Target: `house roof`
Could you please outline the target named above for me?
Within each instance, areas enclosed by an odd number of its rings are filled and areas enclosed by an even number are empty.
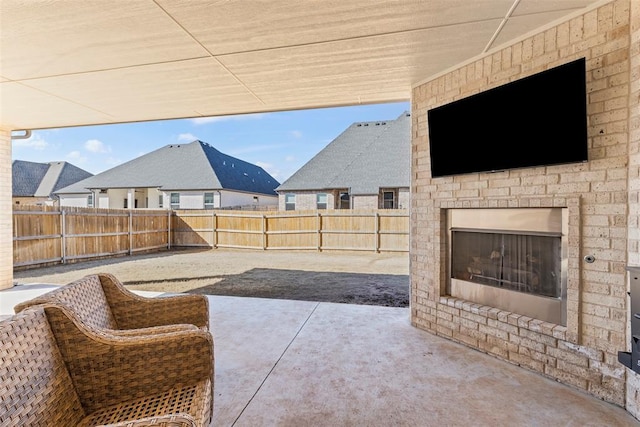
[[[279,192],[309,190],[350,189],[350,194],[377,194],[380,188],[391,188],[410,187],[410,113],[404,112],[396,120],[354,123],[275,190]]]
[[[15,197],[49,197],[58,190],[62,188],[92,176],[92,174],[67,162],[63,161],[44,163],[40,163],[18,160],[12,162],[12,195]]]
[[[207,143],[196,140],[187,144],[171,144],[139,157],[58,191],[59,194],[85,193],[92,189],[113,188],[160,188],[165,191],[176,190],[231,190],[270,195],[276,195],[274,190],[280,183],[260,167],[250,163],[222,153]]]

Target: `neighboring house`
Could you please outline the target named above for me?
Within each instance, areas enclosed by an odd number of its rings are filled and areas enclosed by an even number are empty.
[[[53,194],[60,189],[87,178],[94,175],[65,161],[41,163],[18,160],[12,161],[12,196],[13,204],[18,205],[57,205],[57,197]]]
[[[276,189],[279,195],[279,209],[284,210],[377,208],[388,209],[409,209],[410,166],[410,114],[406,111],[394,120],[357,123],[353,124]]]
[[[136,208],[169,209],[206,209],[254,206],[277,206],[276,188],[280,183],[260,167],[222,153],[207,143],[197,140],[187,144],[171,144],[58,191],[61,205],[119,209]]]

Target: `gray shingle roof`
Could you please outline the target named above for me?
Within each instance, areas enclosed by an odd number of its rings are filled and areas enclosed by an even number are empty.
[[[90,189],[113,188],[151,188],[156,187],[166,191],[177,190],[219,190],[223,189],[270,195],[276,195],[274,190],[280,183],[260,167],[222,153],[203,141],[197,140],[187,144],[176,144],[168,145],[58,191],[59,194],[85,193]]]
[[[12,185],[13,189],[12,194],[17,197],[49,197],[59,189],[92,176],[92,174],[65,161],[45,163],[40,163],[18,160],[12,162]]]
[[[350,189],[350,193],[355,195],[370,194],[377,194],[380,188],[391,188],[410,187],[410,113],[404,112],[395,120],[358,123],[353,124],[275,190],[279,192],[309,190]]]

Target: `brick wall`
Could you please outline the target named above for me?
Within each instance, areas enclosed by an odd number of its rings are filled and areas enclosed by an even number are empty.
[[[313,210],[317,208],[317,197],[318,191],[294,191],[286,194],[296,194],[296,210]],[[322,194],[327,194],[327,210],[335,209],[336,204],[336,200],[339,196],[338,191],[329,191]],[[285,210],[285,192],[278,195],[278,210]]]
[[[640,89],[640,2],[632,0],[631,4],[630,49],[630,90],[629,139],[630,143],[629,150],[629,186],[628,253],[628,261],[630,265],[640,266],[640,238],[638,231],[640,224]],[[627,382],[626,409],[637,418],[640,418],[640,376],[631,371],[627,370]],[[632,338],[628,334],[627,343]]]
[[[624,406],[626,401],[627,371],[617,360],[617,352],[628,348],[627,326],[628,322],[626,265],[628,245],[638,251],[637,237],[628,225],[637,225],[638,219],[628,214],[629,200],[636,200],[632,210],[638,208],[638,194],[629,191],[640,186],[636,164],[640,164],[640,154],[636,160],[628,153],[639,150],[630,141],[634,119],[630,120],[630,54],[637,46],[630,48],[630,0],[612,2],[528,37],[415,87],[412,94],[412,115],[411,322],[418,327],[459,342],[588,392],[607,401]],[[582,57],[587,61],[589,163],[521,169],[491,174],[475,174],[433,179],[430,172],[427,110]],[[557,325],[447,296],[445,268],[445,211],[451,208],[540,207],[563,207],[569,210],[569,254],[567,326]],[[581,256],[592,253],[597,259],[593,264],[584,263]],[[540,123],[544,127],[544,112],[542,108]]]
[[[0,246],[0,289],[4,289],[13,286],[13,276],[12,217],[12,198],[11,194],[12,182],[11,138],[10,130],[0,129],[0,180],[3,184],[4,191],[0,193],[0,242],[3,242]]]

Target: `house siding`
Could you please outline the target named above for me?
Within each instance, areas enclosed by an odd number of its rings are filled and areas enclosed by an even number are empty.
[[[280,193],[278,199],[278,210],[286,210],[285,199],[286,194],[296,194],[296,210],[312,210],[317,209],[317,194],[327,194],[327,209],[330,210],[338,209],[338,202],[339,194],[347,190],[329,190],[325,191],[294,191]],[[377,209],[381,208],[381,195],[353,195],[351,198],[352,209]],[[409,188],[402,188],[398,190],[398,209],[407,209],[410,205],[410,192]]]
[[[55,201],[46,197],[12,197],[12,201],[14,205],[44,205],[53,206],[55,203]]]
[[[628,409],[634,416],[639,417],[640,382],[637,374],[617,362],[617,352],[629,348],[629,321],[627,263],[640,265],[640,239],[637,234],[640,206],[640,142],[638,101],[639,83],[639,1],[619,0],[607,4],[554,26],[414,87],[412,93],[412,194],[410,275],[411,281],[411,320],[413,325],[534,371]],[[581,57],[587,57],[589,163],[521,169],[490,174],[483,173],[431,179],[427,114],[429,109]],[[447,209],[490,208],[560,207],[569,211],[569,261],[567,326],[552,324],[446,296],[445,251],[445,213]],[[593,254],[597,260],[591,264],[582,262],[581,254]],[[543,105],[540,114],[540,126],[545,126]],[[553,129],[543,129],[541,137]]]
[[[88,207],[88,194],[80,194],[78,195],[66,195],[60,198],[60,206],[75,207]]]

